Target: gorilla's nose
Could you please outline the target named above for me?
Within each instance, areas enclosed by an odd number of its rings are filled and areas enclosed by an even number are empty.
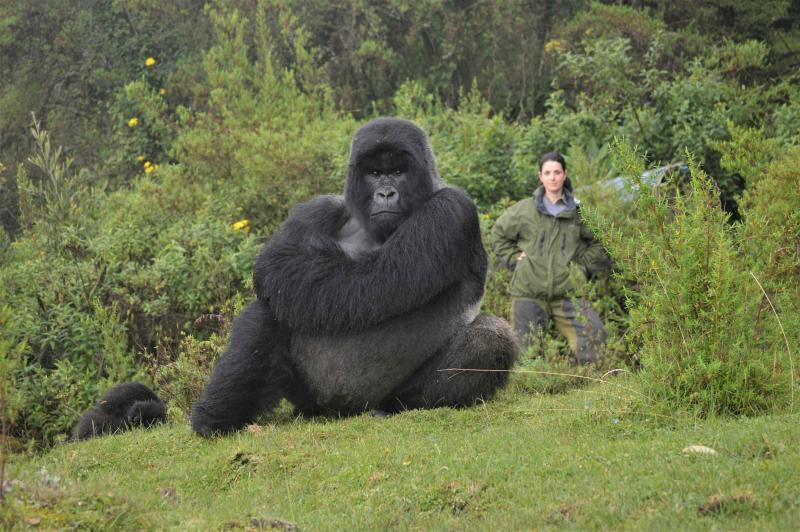
[[[376,189],[374,193],[374,201],[379,204],[385,206],[391,206],[397,203],[399,196],[396,189],[391,186],[381,186]]]

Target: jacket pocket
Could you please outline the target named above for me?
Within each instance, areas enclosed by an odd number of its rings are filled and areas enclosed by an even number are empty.
[[[559,254],[564,264],[565,264],[573,260],[576,256],[580,241],[580,228],[576,225],[569,225],[563,229],[559,238]]]

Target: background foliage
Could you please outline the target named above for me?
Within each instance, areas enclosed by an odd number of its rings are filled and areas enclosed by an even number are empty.
[[[800,87],[796,68],[800,51],[800,1],[772,0],[754,10],[752,2],[728,0],[697,5],[682,1],[605,2],[537,0],[507,2],[256,0],[154,2],[150,0],[10,2],[0,5],[0,219],[0,306],[3,310],[1,346],[16,386],[8,431],[18,442],[49,445],[64,438],[79,412],[111,384],[128,378],[156,382],[178,415],[186,411],[223,346],[231,318],[250,295],[253,256],[295,204],[316,194],[341,192],[350,136],[360,122],[380,114],[394,114],[413,119],[429,132],[443,177],[474,196],[486,235],[497,216],[536,187],[539,154],[554,149],[567,153],[572,183],[617,264],[617,273],[578,288],[599,308],[611,335],[606,359],[600,368],[568,368],[562,343],[553,337],[521,362],[526,368],[570,371],[579,376],[619,366],[637,369],[647,395],[643,408],[703,414],[749,414],[794,408],[799,335],[800,213]],[[649,167],[690,160],[692,178],[679,189],[636,178]],[[484,310],[507,316],[506,272],[497,269],[489,278]],[[581,381],[545,377],[528,381],[530,390],[555,392]],[[620,191],[607,183],[616,176],[627,188]]]

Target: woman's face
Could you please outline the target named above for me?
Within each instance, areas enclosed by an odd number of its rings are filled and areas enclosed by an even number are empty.
[[[539,174],[540,181],[548,193],[557,195],[561,193],[567,175],[560,163],[556,161],[547,161],[543,164]]]

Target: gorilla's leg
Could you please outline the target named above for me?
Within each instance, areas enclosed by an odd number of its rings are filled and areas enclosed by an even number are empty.
[[[201,435],[207,437],[217,433],[229,432],[240,428],[257,417],[260,413],[275,407],[281,398],[285,397],[292,386],[292,371],[287,365],[289,340],[289,332],[278,324],[267,304],[257,300],[248,305],[234,322],[230,342],[225,353],[216,364],[209,381],[200,398],[193,406],[191,421],[193,429]]]
[[[518,357],[519,347],[513,332],[505,321],[491,316],[481,315],[457,333],[449,345],[427,362],[407,381],[402,385],[379,407],[383,410],[391,412],[407,409],[446,406],[470,406],[482,400],[489,400],[497,390],[506,384],[510,369]],[[472,370],[486,370],[482,371],[458,371],[453,369]]]

